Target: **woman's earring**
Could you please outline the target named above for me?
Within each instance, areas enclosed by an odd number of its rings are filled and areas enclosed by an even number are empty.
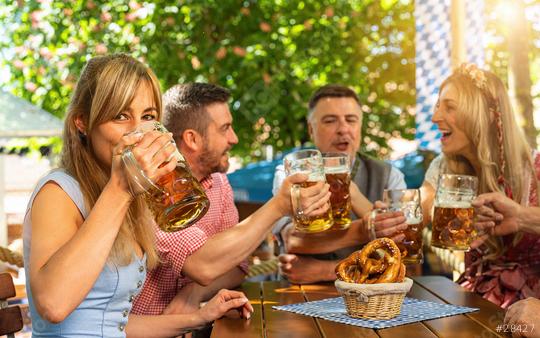
[[[81,131],[79,129],[78,134],[79,138],[81,142],[85,147],[87,143],[87,135]]]

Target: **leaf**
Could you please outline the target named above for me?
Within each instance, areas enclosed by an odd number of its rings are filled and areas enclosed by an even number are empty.
[[[397,2],[399,0],[380,0],[380,4],[382,9],[384,10],[388,10],[394,6]]]

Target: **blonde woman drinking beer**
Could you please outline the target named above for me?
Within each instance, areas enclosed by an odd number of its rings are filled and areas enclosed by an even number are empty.
[[[520,204],[538,206],[537,179],[540,173],[540,156],[530,148],[516,122],[505,87],[500,79],[492,73],[482,70],[471,64],[464,64],[442,83],[440,90],[439,97],[432,120],[438,127],[442,135],[441,141],[443,153],[432,162],[427,172],[422,192],[425,218],[429,219],[439,175],[444,173],[476,176],[478,180],[478,193],[501,192]],[[540,236],[532,234],[519,233],[505,236],[491,236],[479,248],[473,249],[465,255],[466,270],[458,281],[462,286],[479,293],[494,303],[505,308],[518,300],[531,296],[540,296]]]
[[[25,264],[29,302],[33,325],[33,336],[76,337],[86,336],[115,337],[165,337],[178,336],[186,328],[199,326],[222,316],[229,310],[236,309],[247,319],[253,309],[241,292],[222,290],[202,308],[190,314],[149,316],[129,314],[133,301],[143,284],[147,269],[158,265],[158,259],[154,246],[154,225],[142,197],[131,193],[121,159],[122,152],[128,147],[147,177],[155,181],[175,169],[176,159],[172,155],[176,149],[170,134],[154,131],[142,135],[127,134],[145,121],[158,121],[161,115],[161,95],[158,82],[152,71],[140,62],[124,54],[92,58],[84,68],[71,101],[65,121],[63,150],[60,167],[40,180],[30,201],[24,221]],[[273,212],[290,212],[290,182],[299,183],[307,178],[300,175],[287,182],[287,186],[274,202]],[[312,199],[306,198],[307,203],[317,204],[314,200],[325,200],[315,193]]]

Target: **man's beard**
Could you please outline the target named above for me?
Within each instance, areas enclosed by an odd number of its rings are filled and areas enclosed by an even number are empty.
[[[220,162],[223,156],[229,149],[219,153],[215,151],[210,151],[206,144],[202,152],[198,157],[199,167],[205,170],[204,175],[205,177],[213,173],[219,172],[220,173],[226,173],[229,167],[228,160],[225,165]]]

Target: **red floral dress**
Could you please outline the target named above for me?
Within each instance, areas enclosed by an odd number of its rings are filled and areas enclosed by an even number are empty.
[[[483,251],[482,247],[467,253],[465,257],[466,270],[457,281],[464,287],[480,294],[486,299],[505,309],[518,300],[530,297],[540,298],[540,235],[522,233],[523,237],[520,241],[514,244],[514,234],[502,237],[505,250],[503,254],[495,260],[482,261]],[[538,193],[535,184],[531,183],[529,193],[529,206],[538,206]],[[540,154],[535,154],[534,161],[537,179],[540,180]]]

